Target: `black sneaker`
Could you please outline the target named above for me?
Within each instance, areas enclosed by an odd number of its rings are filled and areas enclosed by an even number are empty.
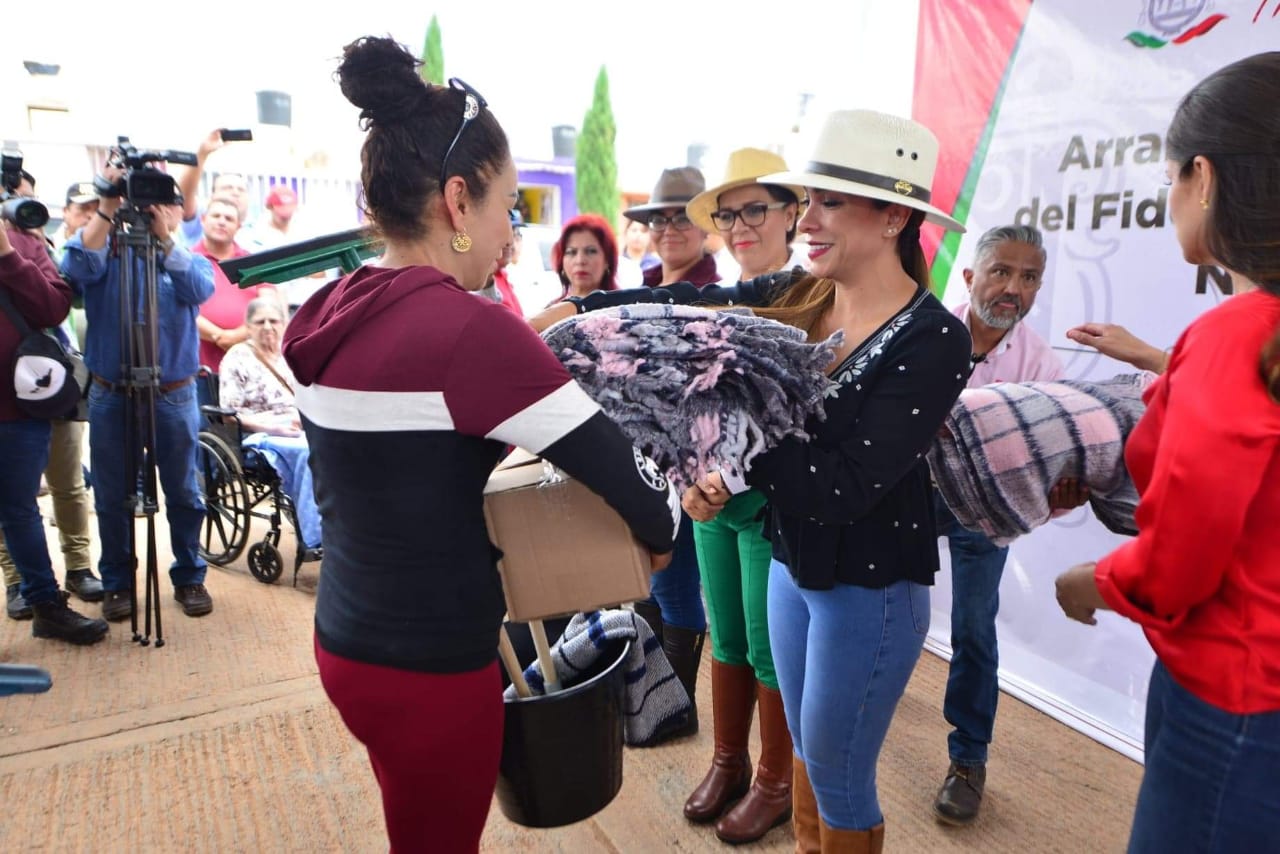
[[[174,590],[174,597],[181,605],[185,615],[192,617],[207,615],[213,610],[213,601],[204,584],[177,585]]]
[[[130,591],[105,591],[102,607],[102,616],[107,620],[115,622],[129,618],[133,612],[130,596]]]
[[[84,602],[95,602],[102,601],[104,597],[104,590],[101,582],[90,569],[67,570],[64,586],[66,590],[72,593]]]
[[[6,585],[6,611],[8,618],[16,620],[24,620],[33,618],[33,609],[21,594],[19,584]]]
[[[32,637],[58,639],[75,644],[86,645],[95,643],[101,640],[107,635],[109,628],[105,620],[86,617],[68,607],[67,602],[69,594],[60,591],[57,598],[48,602],[35,603],[32,607],[34,614]]]

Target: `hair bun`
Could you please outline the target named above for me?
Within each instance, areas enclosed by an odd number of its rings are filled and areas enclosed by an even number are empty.
[[[372,123],[383,125],[394,123],[421,106],[428,95],[428,89],[417,70],[422,63],[392,38],[365,36],[344,46],[343,59],[336,72],[342,93],[352,104],[361,109],[361,118],[366,128]]]

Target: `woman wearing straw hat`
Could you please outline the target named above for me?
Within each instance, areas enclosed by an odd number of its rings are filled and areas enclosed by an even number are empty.
[[[735,496],[714,520],[694,523],[694,534],[712,640],[712,684],[714,751],[710,770],[685,803],[684,814],[693,822],[717,821],[715,829],[721,840],[737,844],[756,840],[791,815],[792,748],[769,644],[766,601],[771,553],[759,521],[766,498],[756,489]],[[786,269],[804,189],[760,182],[760,176],[786,170],[785,160],[773,152],[747,147],[730,153],[724,182],[692,198],[685,211],[699,229],[720,232],[746,280]],[[762,754],[753,781],[748,741],[754,707],[758,698]]]
[[[764,182],[805,186],[810,203],[798,226],[809,238],[813,277],[796,284],[760,312],[808,330],[814,341],[842,333],[823,420],[809,424],[810,441],[789,440],[756,458],[747,480],[767,496],[773,556],[767,597],[771,647],[796,757],[793,786],[794,823],[799,851],[880,851],[885,830],[875,787],[876,762],[894,711],[922,649],[930,618],[928,588],[938,567],[930,478],[924,453],[966,381],[971,344],[963,327],[930,293],[918,229],[925,219],[957,231],[963,227],[928,203],[938,147],[932,132],[914,121],[868,111],[842,111],[827,117],[809,162],[802,170],[762,176]],[[697,520],[713,518],[737,486],[714,474],[685,494],[685,509]]]

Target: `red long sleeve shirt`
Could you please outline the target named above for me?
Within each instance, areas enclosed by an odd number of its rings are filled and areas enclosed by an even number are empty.
[[[1260,350],[1280,325],[1280,299],[1259,290],[1234,297],[1200,317],[1185,331],[1172,352],[1167,371],[1146,393],[1147,411],[1127,441],[1126,463],[1142,498],[1135,516],[1140,533],[1098,563],[1095,578],[1102,596],[1112,609],[1141,624],[1156,654],[1179,684],[1206,702],[1237,715],[1280,710],[1280,405],[1270,400],[1258,370]]]
[[[9,231],[8,237],[14,251],[0,258],[0,284],[29,326],[35,329],[56,326],[66,317],[71,305],[72,294],[70,288],[59,275],[42,240],[15,229]],[[14,353],[23,338],[4,311],[0,311],[0,367],[6,372],[11,371]],[[29,417],[17,406],[11,373],[0,377],[0,421],[14,421]]]

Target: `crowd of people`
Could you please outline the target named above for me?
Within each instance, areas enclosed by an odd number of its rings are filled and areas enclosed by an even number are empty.
[[[288,243],[297,194],[285,184],[271,190],[258,224],[242,233],[249,205],[244,177],[224,172],[198,205],[200,170],[223,142],[212,132],[180,182],[186,206],[154,206],[145,217],[159,254],[154,449],[171,535],[173,595],[189,617],[213,611],[197,540],[205,509],[196,478],[197,370],[212,370],[246,440],[279,471],[306,548],[324,551],[313,644],[324,690],[368,755],[380,788],[391,850],[476,850],[496,783],[504,717],[496,652],[505,607],[480,497],[489,472],[510,445],[541,455],[606,498],[653,556],[652,597],[631,606],[651,627],[693,707],[652,741],[657,745],[699,732],[696,691],[705,638],[711,636],[712,747],[708,771],[684,802],[683,815],[731,844],[755,841],[789,820],[798,851],[881,851],[886,831],[876,789],[877,759],[930,627],[930,593],[945,536],[952,570],[951,657],[943,704],[949,763],[932,807],[939,821],[966,826],[980,815],[999,692],[996,617],[1008,547],[962,525],[934,487],[926,454],[962,391],[998,383],[1055,382],[1065,372],[1052,347],[1026,324],[1051,260],[1035,227],[1002,225],[977,236],[963,278],[969,298],[949,310],[932,293],[920,232],[924,222],[962,233],[965,226],[931,201],[940,141],[921,123],[864,109],[831,112],[798,170],[770,150],[737,149],[715,187],[693,166],[664,169],[647,202],[626,209],[620,238],[609,221],[588,213],[566,221],[550,255],[563,290],[549,306],[522,305],[507,271],[520,254],[517,176],[505,133],[482,95],[457,78],[440,87],[422,82],[414,56],[390,39],[365,37],[346,46],[337,77],[368,130],[360,168],[365,213],[386,247],[382,258],[294,300],[292,287],[236,288],[216,262]],[[1166,142],[1170,213],[1185,261],[1226,268],[1236,296],[1197,319],[1167,352],[1112,324],[1081,323],[1067,337],[1156,375],[1124,460],[1141,497],[1132,541],[1058,577],[1057,598],[1066,617],[1090,624],[1104,608],[1140,623],[1157,655],[1147,697],[1144,773],[1128,850],[1262,851],[1280,842],[1280,540],[1274,533],[1280,471],[1280,131],[1280,52],[1234,62],[1195,85],[1175,109]],[[26,418],[8,385],[0,385],[0,448],[11,465],[0,486],[8,617],[32,620],[35,636],[93,644],[135,609],[131,530],[138,473],[128,467],[130,390],[119,331],[132,320],[118,295],[130,256],[112,253],[120,201],[75,184],[67,193],[65,231],[56,248],[15,227],[0,228],[0,289],[29,323],[76,341],[72,299],[83,301],[91,482],[101,557],[92,572],[81,421]],[[714,470],[678,496],[574,381],[536,333],[574,314],[642,302],[743,307],[837,345],[823,417],[756,458],[744,482]],[[66,575],[59,588],[36,500],[43,474],[53,498]],[[1088,500],[1088,486],[1071,477],[1048,485],[1048,506],[1064,511]],[[19,332],[0,314],[0,357],[16,350]],[[102,620],[69,608],[69,594],[101,605]],[[753,765],[747,744],[757,715],[761,752]]]

